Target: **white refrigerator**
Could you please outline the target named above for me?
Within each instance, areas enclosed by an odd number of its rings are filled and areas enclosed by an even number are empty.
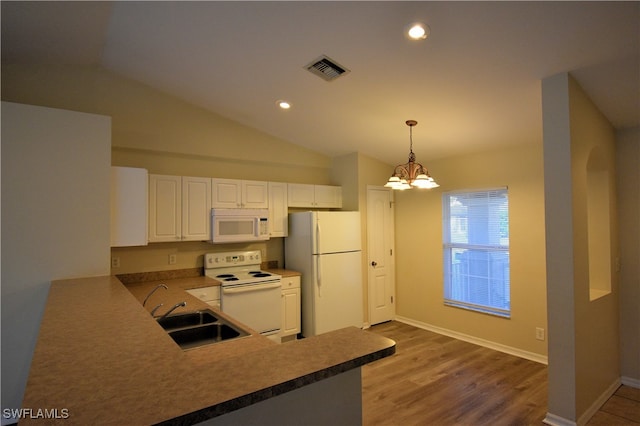
[[[302,335],[307,337],[350,326],[363,327],[363,291],[362,278],[360,212],[338,212],[308,211],[310,212],[290,213],[289,218],[289,234],[285,241],[285,268],[301,272],[301,307]]]

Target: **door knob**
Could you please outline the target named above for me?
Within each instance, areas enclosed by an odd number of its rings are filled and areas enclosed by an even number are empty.
[[[373,261],[371,262],[371,266],[376,267],[377,266],[377,262]]]

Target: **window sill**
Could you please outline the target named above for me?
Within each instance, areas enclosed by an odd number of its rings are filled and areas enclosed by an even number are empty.
[[[596,289],[591,288],[589,292],[590,300],[591,301],[593,301],[611,294],[611,291]]]

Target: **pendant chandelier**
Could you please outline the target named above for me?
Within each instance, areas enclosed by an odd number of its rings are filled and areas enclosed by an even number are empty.
[[[412,139],[412,128],[417,125],[417,121],[413,120],[407,120],[406,123],[410,130],[410,151],[407,163],[396,166],[392,175],[384,186],[389,187],[395,190],[402,190],[414,188],[434,188],[439,186],[429,174],[426,168],[419,163],[415,163],[415,155],[412,149],[413,144]]]

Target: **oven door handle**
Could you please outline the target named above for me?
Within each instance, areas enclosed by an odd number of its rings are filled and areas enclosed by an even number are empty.
[[[265,285],[257,285],[245,286],[238,288],[222,288],[223,294],[234,294],[250,292],[255,291],[268,290],[277,288],[281,288],[281,283],[275,283],[277,284]]]

